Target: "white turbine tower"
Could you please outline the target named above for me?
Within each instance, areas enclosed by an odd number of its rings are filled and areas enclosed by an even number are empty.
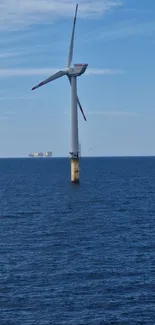
[[[69,51],[67,67],[57,72],[53,75],[36,86],[31,89],[33,90],[42,86],[56,79],[66,75],[68,77],[71,87],[71,153],[70,151],[71,157],[71,182],[75,183],[79,183],[79,153],[78,132],[78,118],[77,105],[78,105],[85,120],[86,122],[86,118],[81,105],[79,99],[77,95],[77,77],[81,76],[86,70],[88,66],[88,64],[75,64],[71,68],[72,59],[73,57],[74,39],[76,20],[78,7],[77,3],[75,14],[72,33]]]

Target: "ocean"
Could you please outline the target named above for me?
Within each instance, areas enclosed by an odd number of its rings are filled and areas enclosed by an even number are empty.
[[[0,325],[94,325],[111,324],[116,325],[155,324],[155,157],[135,158],[81,158],[81,185],[74,185],[70,183],[70,159],[0,159]]]

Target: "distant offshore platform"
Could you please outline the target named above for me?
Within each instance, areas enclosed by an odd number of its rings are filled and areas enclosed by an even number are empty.
[[[48,152],[37,152],[31,153],[30,152],[29,157],[36,158],[51,158],[52,156],[52,152],[50,151],[46,151]]]
[[[51,158],[53,155],[52,151],[48,151],[46,152],[37,152],[29,153],[29,154],[28,156],[32,158]],[[81,156],[81,144],[79,144],[78,147],[78,155],[80,159]]]

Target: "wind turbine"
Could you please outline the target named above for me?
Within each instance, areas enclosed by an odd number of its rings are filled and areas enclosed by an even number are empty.
[[[78,105],[80,109],[84,119],[86,122],[86,118],[81,105],[79,99],[77,95],[77,77],[81,76],[86,70],[88,66],[88,64],[74,64],[74,66],[71,66],[73,56],[74,40],[75,29],[77,13],[78,9],[78,5],[77,3],[76,7],[71,38],[68,58],[67,67],[64,69],[62,69],[47,79],[43,81],[36,86],[31,89],[33,90],[42,86],[54,80],[63,76],[67,76],[69,80],[71,87],[71,153],[70,151],[71,159],[71,182],[74,183],[79,183],[80,175],[79,170],[80,172],[79,165],[79,153],[78,132],[78,114],[77,107]]]

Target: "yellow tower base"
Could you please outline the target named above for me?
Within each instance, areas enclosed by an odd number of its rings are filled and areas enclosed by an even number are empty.
[[[74,183],[79,183],[80,179],[80,173],[79,162],[79,158],[71,158],[71,182]]]

